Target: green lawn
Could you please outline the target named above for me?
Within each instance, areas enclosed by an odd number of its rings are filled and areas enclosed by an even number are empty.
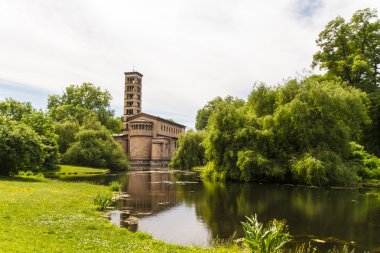
[[[142,233],[133,233],[123,228],[119,228],[111,224],[108,220],[101,218],[92,201],[95,196],[100,193],[105,193],[109,191],[107,186],[94,185],[85,183],[64,182],[37,177],[26,177],[24,178],[0,178],[0,252],[239,252],[239,248],[211,248],[185,247],[166,243],[152,239],[149,235]],[[64,166],[65,170],[70,168]]]
[[[109,172],[109,169],[99,168],[94,168],[78,166],[66,165],[59,165],[57,169],[50,171],[49,172],[49,173],[60,174],[83,174],[104,174]]]

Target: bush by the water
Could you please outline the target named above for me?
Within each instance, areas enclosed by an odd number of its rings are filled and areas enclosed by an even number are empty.
[[[114,191],[119,192],[121,191],[122,187],[121,183],[120,183],[117,181],[113,181],[111,182],[109,187],[110,191]]]
[[[77,134],[76,133],[75,141],[63,155],[62,160],[65,164],[69,164],[94,167],[99,168],[107,168],[117,170],[126,170],[128,167],[128,160],[120,145],[113,139],[111,133],[94,118],[88,118]]]
[[[102,194],[104,195],[100,194],[94,198],[94,203],[97,207],[97,210],[102,211],[106,210],[111,204],[112,202],[112,197],[110,195]]]
[[[251,252],[260,253],[277,253],[282,252],[281,248],[289,241],[291,237],[289,233],[285,221],[279,221],[275,219],[271,221],[265,226],[257,220],[257,216],[256,214],[250,218],[246,217],[247,221],[242,223],[245,235],[244,239],[249,248]]]

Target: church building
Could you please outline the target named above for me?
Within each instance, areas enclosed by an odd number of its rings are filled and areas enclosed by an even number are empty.
[[[178,147],[178,137],[185,132],[185,126],[174,122],[170,120],[165,119],[142,112],[142,74],[134,71],[132,72],[125,72],[124,110],[123,121],[123,125],[124,129],[123,134],[114,135],[114,138],[120,143],[127,154],[132,167],[148,167],[152,166],[167,167],[170,161]]]

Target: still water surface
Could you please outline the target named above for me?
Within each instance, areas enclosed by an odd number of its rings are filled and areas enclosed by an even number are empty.
[[[273,218],[286,220],[294,240],[289,246],[312,240],[313,244],[325,250],[334,246],[346,244],[355,246],[357,253],[367,249],[373,252],[380,252],[380,208],[379,189],[352,189],[314,188],[301,186],[229,183],[225,184],[204,182],[200,181],[197,173],[187,172],[131,172],[123,175],[111,175],[82,178],[81,180],[91,181],[108,185],[110,181],[117,180],[123,184],[123,189],[129,196],[120,200],[117,204],[117,211],[111,215],[111,222],[116,225],[126,227],[133,231],[141,231],[149,233],[155,238],[183,245],[194,245],[209,246],[215,238],[228,238],[235,234],[237,238],[244,236],[240,221],[244,221],[246,216],[256,213],[260,221],[267,222]]]

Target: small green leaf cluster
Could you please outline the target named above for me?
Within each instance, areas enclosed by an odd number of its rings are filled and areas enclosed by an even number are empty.
[[[116,181],[112,181],[109,186],[110,191],[116,192],[120,192],[122,188],[122,186],[120,182]]]
[[[275,219],[271,221],[265,226],[257,220],[257,215],[255,214],[250,218],[246,217],[247,221],[242,223],[245,235],[244,239],[250,250],[255,253],[276,253],[281,252],[281,248],[288,242],[289,242],[291,237],[289,233],[285,221],[279,221]]]
[[[94,199],[94,203],[97,207],[97,210],[102,211],[106,210],[111,204],[112,202],[112,197],[109,195],[102,194],[98,194]]]

